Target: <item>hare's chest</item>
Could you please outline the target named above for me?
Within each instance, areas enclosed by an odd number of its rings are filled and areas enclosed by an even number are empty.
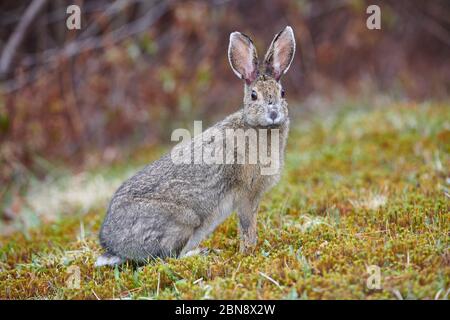
[[[276,185],[280,180],[282,164],[279,165],[270,169],[266,168],[262,168],[258,166],[247,167],[245,171],[242,174],[243,179],[245,182],[245,189],[255,196],[259,194],[267,191]]]
[[[267,191],[273,187],[279,182],[281,175],[281,168],[277,168],[279,169],[275,169],[269,174],[264,174],[266,175],[260,174],[256,179],[255,177],[255,182],[253,188],[253,189],[258,190],[262,192],[266,192]]]

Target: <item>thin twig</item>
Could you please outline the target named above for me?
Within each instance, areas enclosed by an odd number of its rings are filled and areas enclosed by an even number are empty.
[[[259,271],[259,274],[274,284],[280,289],[282,289],[279,283],[275,280],[264,273]]]
[[[0,77],[3,77],[7,75],[11,69],[12,62],[16,53],[18,48],[24,40],[25,36],[33,22],[39,13],[43,8],[47,1],[48,0],[34,0],[27,8],[22,18],[18,24],[16,28],[8,40],[1,55],[0,60]]]
[[[142,32],[146,30],[152,25],[158,21],[160,17],[166,13],[169,8],[169,2],[163,1],[155,5],[154,9],[147,12],[144,16],[129,24],[119,27],[108,34],[104,36],[93,37],[71,42],[61,49],[50,49],[41,54],[45,57],[40,61],[40,66],[47,64],[49,65],[48,69],[56,67],[61,57],[70,58],[85,52],[102,48],[107,45],[115,44]],[[4,82],[3,86],[3,90],[6,94],[11,93],[20,89],[34,80],[30,77],[28,80],[20,83],[14,80]],[[38,63],[38,59],[36,58],[23,64],[27,67],[32,66]]]

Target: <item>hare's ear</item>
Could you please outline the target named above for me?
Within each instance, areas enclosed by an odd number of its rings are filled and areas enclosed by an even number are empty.
[[[255,46],[250,38],[242,33],[238,32],[234,32],[230,34],[230,39],[228,51],[228,56],[231,67],[236,75],[240,78],[245,80],[248,85],[257,78],[258,74],[258,60]]]
[[[286,73],[289,68],[294,56],[296,44],[293,31],[291,27],[287,26],[286,28],[275,36],[266,54],[264,59],[264,63],[265,73],[273,77],[278,81],[284,73]]]

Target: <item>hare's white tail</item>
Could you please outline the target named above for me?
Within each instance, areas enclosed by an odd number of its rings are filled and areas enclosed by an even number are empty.
[[[108,265],[111,266],[122,264],[125,260],[121,258],[108,253],[106,253],[98,257],[94,265],[96,267],[100,267]]]

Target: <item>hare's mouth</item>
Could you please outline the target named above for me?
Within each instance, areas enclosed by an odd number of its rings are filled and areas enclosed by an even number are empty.
[[[274,129],[278,128],[282,125],[281,121],[280,123],[275,123],[277,124],[273,123],[268,125],[265,127],[269,129]]]
[[[278,127],[283,123],[285,119],[282,115],[278,113],[275,116],[271,115],[266,116],[265,122],[265,126],[268,127]]]
[[[276,129],[280,127],[283,123],[283,121],[279,121],[281,122],[273,123],[261,124],[257,126],[256,127],[256,128],[261,129]]]

